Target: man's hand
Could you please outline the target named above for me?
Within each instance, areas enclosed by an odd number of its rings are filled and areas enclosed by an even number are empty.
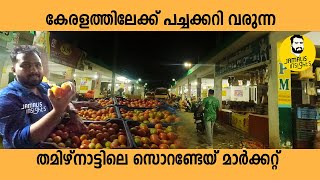
[[[49,88],[48,93],[48,97],[52,104],[53,108],[53,110],[52,110],[36,122],[31,125],[30,128],[30,133],[29,137],[30,141],[31,142],[35,144],[45,140],[48,136],[51,131],[61,122],[61,118],[64,114],[66,109],[72,98],[75,94],[75,89],[74,85],[70,82],[71,88],[71,90],[62,98],[58,98],[54,96],[53,92]]]
[[[56,112],[61,113],[65,112],[68,105],[69,104],[76,93],[74,84],[70,82],[71,88],[71,90],[62,98],[58,98],[54,96],[53,92],[49,89],[48,92],[48,96],[50,101],[51,101],[53,108]]]

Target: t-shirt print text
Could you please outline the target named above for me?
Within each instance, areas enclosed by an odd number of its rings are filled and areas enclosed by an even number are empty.
[[[43,102],[36,102],[38,103],[33,103],[23,104],[23,107],[20,109],[25,110],[26,110],[26,114],[37,114],[43,112],[45,112],[47,109],[48,108],[41,103]]]

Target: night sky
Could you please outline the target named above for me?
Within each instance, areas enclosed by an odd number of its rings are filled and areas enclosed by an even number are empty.
[[[187,61],[195,64],[205,60],[211,54],[226,46],[230,41],[234,41],[243,32],[154,32],[127,32],[123,31],[121,32],[52,32],[60,38],[80,48],[88,53],[94,60],[99,65],[112,69],[114,54],[117,54],[116,59],[116,72],[129,78],[136,79],[141,78],[143,83],[147,82],[149,88],[153,88],[161,86],[168,87],[173,84],[172,79],[174,78],[177,80],[185,75],[187,70],[182,64]]]

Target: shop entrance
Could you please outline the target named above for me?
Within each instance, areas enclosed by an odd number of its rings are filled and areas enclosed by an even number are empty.
[[[256,141],[261,143],[264,148],[267,148],[269,144],[269,137],[268,114],[268,72],[267,65],[264,64],[259,66],[223,77],[222,84],[222,108],[221,117],[220,121],[224,124],[227,124],[233,127],[237,130],[242,132],[250,138]]]

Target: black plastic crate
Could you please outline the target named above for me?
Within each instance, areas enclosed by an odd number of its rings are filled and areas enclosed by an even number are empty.
[[[120,118],[128,121],[132,121],[137,122],[133,120],[131,119],[125,119],[125,117],[122,117],[121,112],[121,108],[125,109],[127,111],[133,111],[137,110],[143,112],[147,111],[145,110],[151,110],[149,109],[142,109],[130,108],[126,106],[122,106],[118,105],[119,115]],[[174,122],[170,123],[164,122],[160,122],[160,124],[167,126],[173,126],[180,125],[183,123],[181,122]],[[148,122],[149,123],[144,123],[149,125],[151,126],[153,125],[154,127],[155,124]],[[170,114],[175,115],[177,114],[173,114],[172,113]],[[136,121],[138,122],[140,121]]]
[[[144,111],[149,110],[154,108],[143,108],[129,107],[125,105],[116,105],[120,111],[120,108],[122,108],[128,111],[134,111],[135,110]]]
[[[110,122],[111,123],[115,123],[119,125],[119,129],[124,129],[127,139],[127,145],[126,149],[130,149],[133,148],[133,144],[131,140],[131,134],[127,126],[127,125],[124,120],[120,119],[110,119],[112,120],[104,121],[94,121],[96,122],[89,121],[85,121],[83,122],[87,125],[91,124],[91,123],[104,125]],[[58,146],[57,144],[48,142],[42,142],[39,144],[39,148],[48,149],[63,149],[63,148]]]
[[[133,148],[140,148],[142,147],[138,147],[135,143],[134,141],[134,137],[133,135],[130,131],[131,128],[136,126],[140,126],[141,123],[136,121],[125,121],[126,125],[127,123],[128,130],[128,134],[131,136],[129,136],[133,146]],[[155,128],[155,124],[147,124],[148,128]],[[166,125],[162,124],[162,127],[167,127],[170,125]]]
[[[106,106],[112,105],[116,105],[116,103],[115,98],[111,97],[108,97],[104,98],[98,98],[94,100],[97,102],[102,99],[105,100],[110,100],[110,98],[113,102],[113,103]]]
[[[317,121],[315,120],[311,120],[297,119],[296,122],[296,129],[299,130],[317,130]]]
[[[296,137],[295,139],[299,141],[308,141],[313,142],[315,138],[316,134],[316,131],[305,131],[300,130],[296,131],[295,137]]]
[[[108,106],[101,108],[100,108],[95,111],[105,109],[109,107],[114,107],[115,113],[116,113],[116,117],[115,118],[119,119],[121,119],[121,115],[119,109],[116,105],[108,105]],[[110,118],[104,119],[97,121],[98,120],[93,120],[87,119],[83,117],[80,117],[85,121],[96,122],[105,121],[109,120],[114,119],[114,118]],[[85,107],[84,107],[81,109],[89,109]]]
[[[315,147],[313,147],[314,145],[312,141],[296,140],[294,143],[294,149],[312,149]]]
[[[172,110],[175,108],[171,107],[173,109],[168,109],[168,106],[161,106],[153,108],[135,108],[129,107],[125,105],[116,105],[118,108],[120,113],[120,109],[122,108],[128,111],[135,111],[133,110],[143,111],[143,112],[147,110],[156,109],[158,111],[162,111],[166,110],[170,112],[172,114],[176,115],[176,111]]]
[[[119,104],[119,100],[120,102],[121,100],[124,101],[128,101],[130,100],[122,97],[117,97],[116,100],[116,105],[121,106],[127,106],[128,108],[137,109],[150,109],[157,108],[157,106],[155,107],[129,107],[126,105]]]

